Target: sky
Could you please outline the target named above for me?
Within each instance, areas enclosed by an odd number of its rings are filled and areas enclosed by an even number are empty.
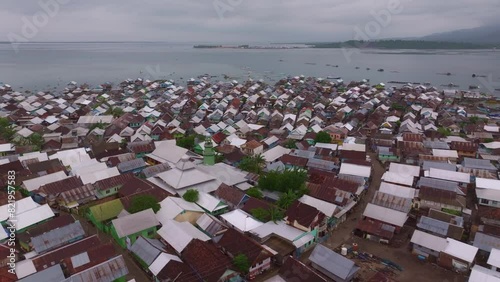
[[[499,22],[500,1],[495,0],[304,0],[104,0],[3,0],[0,12],[0,41],[23,40],[27,42],[52,41],[145,41],[218,43],[274,42],[328,42],[355,39],[404,38],[422,36],[434,33],[481,26]]]

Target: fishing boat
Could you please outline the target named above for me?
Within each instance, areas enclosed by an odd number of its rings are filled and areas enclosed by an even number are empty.
[[[378,69],[379,72],[383,72],[385,70],[381,68],[382,69]]]
[[[327,76],[327,79],[337,79],[335,80],[340,79],[341,79],[341,77]]]

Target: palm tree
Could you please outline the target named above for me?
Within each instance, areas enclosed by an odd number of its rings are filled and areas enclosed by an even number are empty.
[[[270,220],[272,220],[275,224],[276,222],[277,221],[283,219],[284,215],[282,211],[278,208],[274,206],[268,210],[268,215]]]
[[[295,192],[291,190],[286,191],[288,192],[283,193],[277,202],[277,204],[280,208],[285,209],[286,209],[293,204],[294,201],[297,200],[297,196]]]

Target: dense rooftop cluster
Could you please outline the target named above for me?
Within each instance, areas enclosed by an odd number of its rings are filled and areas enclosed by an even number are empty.
[[[0,275],[6,281],[107,281],[148,278],[157,281],[238,281],[262,277],[279,268],[270,281],[349,281],[359,275],[362,266],[319,243],[336,236],[336,229],[359,210],[354,235],[394,246],[409,229],[408,241],[414,254],[448,269],[469,273],[472,281],[498,276],[494,269],[500,266],[500,189],[499,170],[500,148],[500,102],[477,93],[436,89],[430,86],[408,85],[396,88],[364,81],[351,83],[301,76],[284,78],[272,86],[263,81],[211,81],[208,76],[189,80],[184,87],[170,81],[127,80],[117,85],[108,83],[95,87],[70,82],[65,90],[27,95],[15,91],[5,84],[0,86],[0,180],[5,188],[0,193],[0,221],[4,227],[15,222],[17,254],[16,276],[9,273],[7,265],[3,264]],[[15,171],[16,207],[15,220],[9,217],[7,196],[9,171]],[[9,233],[2,228],[0,232],[0,253],[8,253]],[[382,166],[381,174],[375,167]]]

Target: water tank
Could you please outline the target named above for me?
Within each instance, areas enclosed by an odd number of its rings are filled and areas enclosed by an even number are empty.
[[[352,246],[352,250],[354,251],[358,251],[358,244],[357,243],[353,243]]]
[[[341,250],[341,255],[346,256],[347,254],[347,248],[346,247],[342,247]]]

